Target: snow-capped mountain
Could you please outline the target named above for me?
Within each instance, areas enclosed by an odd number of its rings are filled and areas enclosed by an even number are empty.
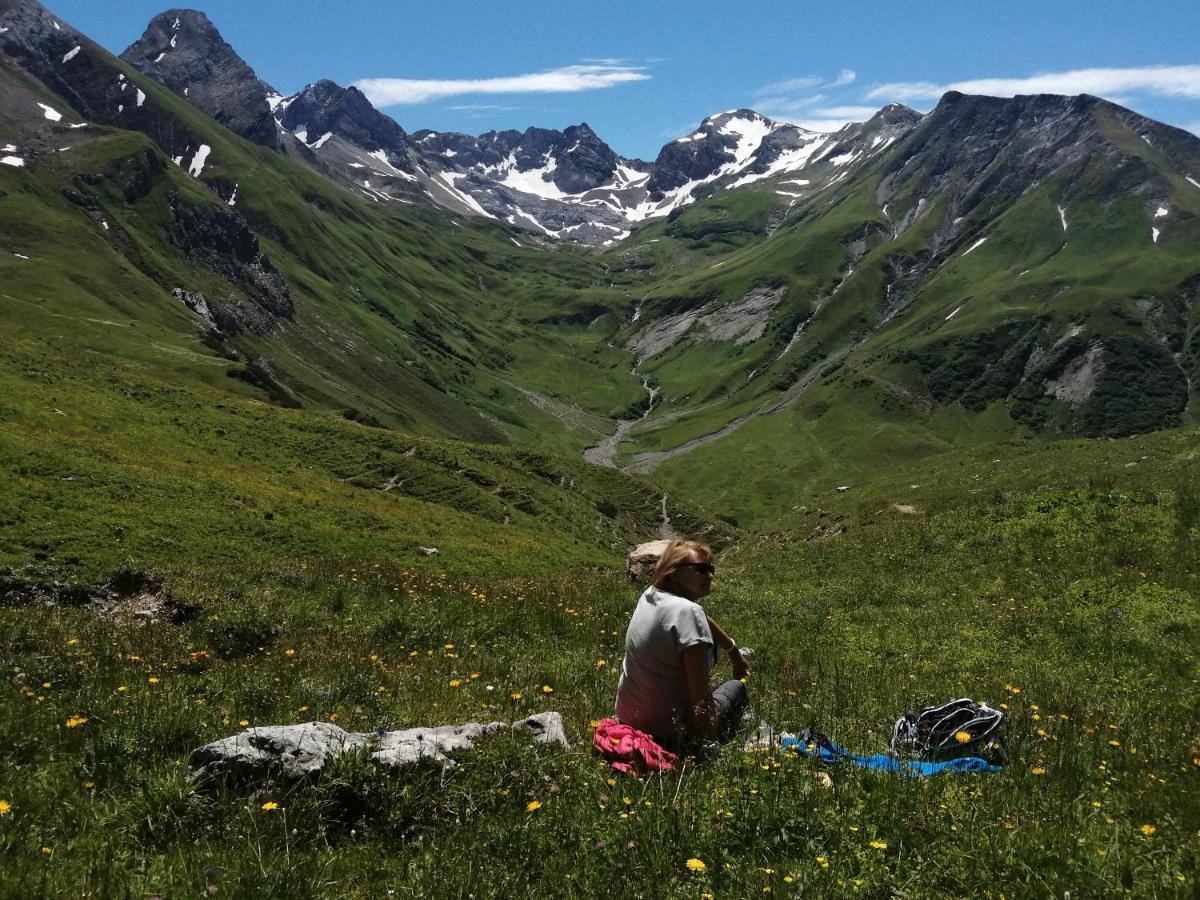
[[[822,134],[772,120],[745,108],[707,117],[695,131],[664,146],[653,163],[620,157],[585,122],[559,130],[536,128],[491,132],[479,136],[423,130],[410,134],[388,116],[375,109],[359,90],[322,79],[288,98],[279,95],[234,51],[202,12],[173,9],[153,18],[142,37],[122,54],[124,59],[245,138],[304,159],[378,202],[433,203],[459,214],[491,217],[545,238],[597,245],[612,245],[641,224],[720,191],[778,176],[780,200],[794,202],[847,175],[858,164],[874,157],[919,121],[919,115],[903,107],[889,107],[867,123],[849,126],[836,134]]]

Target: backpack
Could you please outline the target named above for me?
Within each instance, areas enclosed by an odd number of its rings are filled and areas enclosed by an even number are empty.
[[[938,706],[928,707],[906,714],[894,723],[891,741],[891,751],[898,756],[910,756],[933,760],[972,756],[1002,764],[1007,758],[1004,740],[1008,724],[1006,714],[983,703],[978,704],[966,697]]]

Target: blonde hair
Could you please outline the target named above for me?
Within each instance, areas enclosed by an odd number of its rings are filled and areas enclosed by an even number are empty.
[[[657,588],[669,590],[677,570],[682,564],[688,561],[693,552],[698,553],[701,562],[712,563],[714,555],[710,547],[703,542],[688,540],[672,540],[661,555],[651,577],[652,584]]]

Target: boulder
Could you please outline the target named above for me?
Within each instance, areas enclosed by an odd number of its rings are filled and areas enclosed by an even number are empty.
[[[280,726],[255,727],[196,749],[190,755],[189,774],[198,781],[226,777],[236,781],[254,781],[269,776],[297,779],[317,774],[337,755],[360,748],[369,748],[372,761],[393,769],[430,759],[448,769],[456,765],[448,754],[471,748],[477,738],[506,729],[517,729],[532,732],[534,742],[569,746],[559,712],[546,712],[511,723],[498,722],[412,728],[400,731],[367,733],[348,732],[331,723],[317,722]]]
[[[671,541],[663,539],[640,544],[631,550],[627,557],[626,575],[632,580],[649,579],[659,559]]]

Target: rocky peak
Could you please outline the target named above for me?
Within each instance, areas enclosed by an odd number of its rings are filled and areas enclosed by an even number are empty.
[[[357,87],[343,87],[329,80],[321,80],[307,86],[298,94],[279,103],[277,107],[280,124],[290,132],[306,134],[308,142],[316,141],[323,135],[331,133],[368,151],[385,150],[404,154],[408,141],[406,133],[393,119],[375,109]]]
[[[222,37],[220,33],[203,12],[185,9],[171,9],[152,19],[142,37],[123,52],[121,57],[147,75],[163,84],[236,133],[260,144],[281,150],[280,137],[266,97],[272,91]]]
[[[664,146],[655,161],[653,172],[648,187],[652,193],[672,190],[690,182],[707,179],[729,164],[748,160],[767,136],[781,126],[750,109],[737,109],[718,114],[705,118],[697,130]]]

